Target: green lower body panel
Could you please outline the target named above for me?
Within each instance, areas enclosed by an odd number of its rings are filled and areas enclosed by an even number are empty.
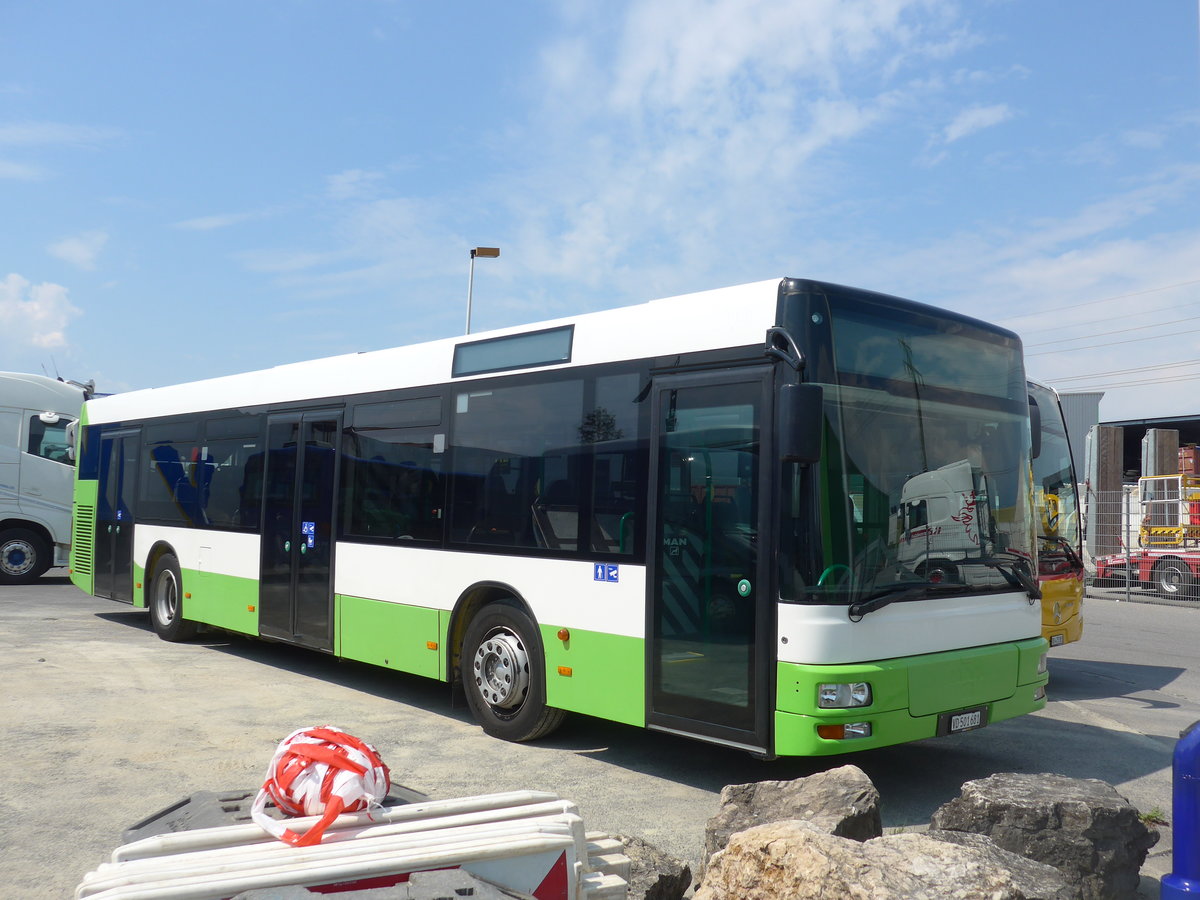
[[[1039,670],[1047,647],[1045,639],[1036,638],[1025,641],[855,665],[819,666],[779,663],[775,720],[775,754],[793,756],[816,756],[846,753],[934,737],[947,726],[943,715],[970,710],[982,712],[978,724],[990,724],[1044,708],[1048,673]],[[817,690],[820,683],[849,683],[866,682],[872,686],[871,704],[855,709],[817,709]],[[853,723],[870,724],[870,736],[827,740],[818,733],[818,726],[846,725]]]
[[[186,619],[200,622],[226,630],[252,635],[258,635],[258,608],[259,587],[258,580],[187,569],[181,571],[183,598],[183,614]],[[134,605],[145,605],[145,590],[135,590]],[[144,582],[144,571],[135,566],[135,584]]]
[[[445,653],[443,649],[446,616],[439,610],[336,594],[336,639],[335,652],[338,656],[413,674],[445,680]]]
[[[558,637],[559,626],[541,625],[541,634],[546,656],[547,701],[550,706],[638,726],[645,725],[645,645],[642,639],[571,628],[566,642]]]
[[[68,557],[70,578],[74,585],[89,595],[94,594],[94,561],[95,525],[98,485],[96,481],[76,481],[73,506],[71,546]]]

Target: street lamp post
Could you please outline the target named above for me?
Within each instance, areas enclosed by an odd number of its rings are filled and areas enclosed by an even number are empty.
[[[500,249],[493,247],[477,247],[470,250],[470,260],[465,333],[470,335],[471,327],[472,299],[474,264],[476,257],[491,258],[497,258],[500,254]]]

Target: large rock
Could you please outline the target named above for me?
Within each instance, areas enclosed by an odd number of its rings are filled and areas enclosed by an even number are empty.
[[[1073,883],[1079,883],[1084,900],[1134,897],[1139,881],[1139,870],[1160,835],[1140,822],[1138,811],[1110,785],[1097,779],[1078,779],[1052,774],[1003,773],[963,784],[960,796],[936,810],[930,822],[933,829],[988,835],[1001,848],[1061,870]]]
[[[856,766],[847,765],[791,781],[770,781],[726,786],[721,790],[719,811],[707,821],[701,871],[713,854],[726,846],[732,834],[762,824],[784,820],[801,819],[830,834],[861,841],[882,835],[878,791],[865,773]]]
[[[861,842],[826,834],[803,820],[770,823],[733,835],[726,848],[713,856],[695,900],[920,900],[1077,900],[1078,895],[1056,869],[1020,859],[983,841],[979,847],[961,846],[922,834],[897,834]]]
[[[692,872],[688,864],[665,853],[653,845],[638,837],[630,835],[614,835],[623,845],[623,853],[631,860],[631,872],[628,882],[628,900],[682,900],[692,880]]]

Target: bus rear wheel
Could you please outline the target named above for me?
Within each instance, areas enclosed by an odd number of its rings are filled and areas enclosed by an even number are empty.
[[[183,618],[184,612],[180,570],[177,558],[172,554],[168,553],[160,557],[155,566],[150,586],[149,606],[152,629],[162,639],[169,642],[187,641],[197,635],[198,625]]]
[[[1166,599],[1191,600],[1196,598],[1195,577],[1187,563],[1177,558],[1169,558],[1159,561],[1153,571],[1154,585],[1159,595]]]
[[[474,717],[486,733],[505,740],[517,742],[533,740],[549,734],[562,723],[566,712],[546,705],[545,667],[534,623],[524,611],[510,602],[495,602],[484,607],[470,622],[465,635],[461,656],[460,671],[468,704]]]
[[[24,528],[11,528],[0,532],[0,584],[24,584],[34,582],[49,569],[51,562],[51,549],[45,540],[34,531]]]

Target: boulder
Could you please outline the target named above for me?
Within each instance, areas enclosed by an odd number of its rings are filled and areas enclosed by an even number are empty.
[[[726,848],[713,855],[695,900],[907,900],[1073,900],[1077,897],[1058,870],[1023,860],[1019,872],[1011,869],[1012,855],[990,845],[962,846],[918,833],[891,835],[861,842],[827,834],[808,822],[791,820],[766,824],[732,835]]]
[[[726,786],[721,790],[719,811],[706,822],[702,867],[714,853],[726,846],[731,835],[749,828],[771,822],[795,819],[807,820],[820,830],[832,835],[864,841],[882,834],[878,791],[865,773],[855,765],[844,766],[790,781],[770,781]]]
[[[1002,773],[963,784],[960,796],[936,810],[931,820],[932,829],[988,835],[1000,848],[1059,869],[1071,882],[1079,884],[1084,900],[1135,897],[1139,879],[1139,870],[1160,835],[1141,822],[1137,810],[1109,784],[1096,779],[1079,779],[1053,774]]]
[[[653,845],[638,837],[629,835],[614,835],[623,845],[623,853],[631,860],[628,895],[629,900],[682,900],[691,883],[692,873],[688,864],[665,853]]]

